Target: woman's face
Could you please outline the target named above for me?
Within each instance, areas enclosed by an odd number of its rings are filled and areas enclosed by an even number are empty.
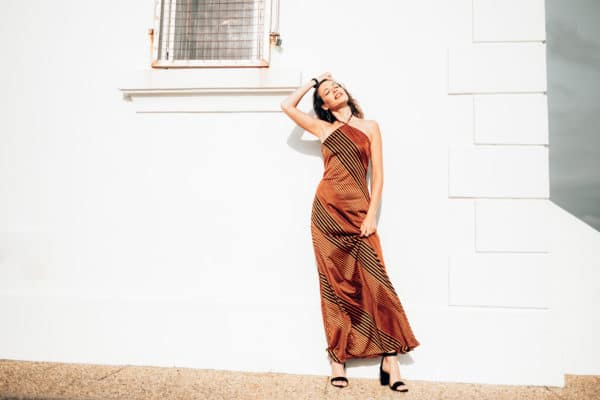
[[[328,110],[326,109],[334,110],[347,103],[348,99],[348,96],[345,90],[336,82],[328,80],[321,84],[318,88],[318,93],[323,101],[323,109]]]

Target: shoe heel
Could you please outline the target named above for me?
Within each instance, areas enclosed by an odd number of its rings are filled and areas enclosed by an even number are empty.
[[[385,385],[389,385],[390,375],[390,374],[384,371],[382,367],[383,363],[383,357],[380,366],[380,374],[379,378],[381,386]]]

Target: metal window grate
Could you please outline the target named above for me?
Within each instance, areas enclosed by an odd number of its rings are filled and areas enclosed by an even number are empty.
[[[267,7],[271,5],[269,0],[161,0],[160,9],[157,60],[173,63],[180,61],[188,61],[229,63],[259,63],[264,61],[268,49],[269,33],[265,23],[270,16]]]

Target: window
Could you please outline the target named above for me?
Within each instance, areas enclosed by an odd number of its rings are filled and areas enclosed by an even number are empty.
[[[156,0],[155,19],[155,26],[153,38],[153,67],[264,67],[269,65],[270,49],[270,41],[273,36],[278,37],[277,33],[271,33],[272,15],[278,16],[278,0]]]

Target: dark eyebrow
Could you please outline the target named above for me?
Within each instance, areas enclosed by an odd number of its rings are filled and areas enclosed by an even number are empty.
[[[336,82],[333,82],[331,86],[325,89],[325,91],[327,91],[331,89],[332,87],[339,86],[337,87],[341,86]]]

